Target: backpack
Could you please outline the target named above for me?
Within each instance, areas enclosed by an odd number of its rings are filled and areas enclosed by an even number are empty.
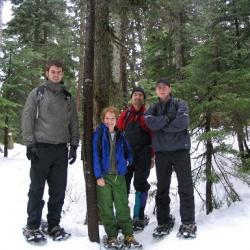
[[[39,113],[39,109],[40,101],[43,97],[44,95],[44,91],[46,87],[45,85],[41,85],[39,86],[38,87],[36,92],[37,100],[37,109],[36,120],[38,117]],[[71,98],[71,96],[70,92],[68,92],[64,87],[63,90],[64,98],[65,100],[70,102]]]

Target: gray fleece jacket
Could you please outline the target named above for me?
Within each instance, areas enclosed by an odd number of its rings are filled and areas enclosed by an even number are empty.
[[[64,89],[64,84],[56,84],[48,81],[44,83],[44,92],[40,99],[37,95],[37,87],[30,92],[25,104],[22,115],[22,128],[24,144],[28,145],[36,143],[48,143],[52,144],[69,143],[71,145],[78,146],[79,140],[79,128],[76,107],[72,97],[68,98],[65,98]]]

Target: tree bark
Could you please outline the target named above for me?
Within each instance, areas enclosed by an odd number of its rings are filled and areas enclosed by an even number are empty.
[[[122,46],[120,48],[120,81],[122,88],[122,105],[125,107],[127,104],[127,92],[128,86],[127,67],[127,57],[128,53],[127,48],[127,40],[128,24],[128,20],[126,12],[126,10],[123,10],[121,14],[121,28],[120,26],[121,34],[121,42]]]
[[[95,124],[100,123],[100,115],[102,110],[109,105],[109,98],[110,88],[112,80],[112,69],[111,65],[112,59],[112,51],[110,35],[109,18],[109,1],[105,0],[97,0],[96,9],[96,16],[95,45],[96,43],[95,52],[95,83],[94,87],[95,93],[94,91],[95,97]]]
[[[84,61],[84,69],[83,104],[84,131],[83,146],[84,157],[85,161],[84,160],[86,187],[87,210],[88,224],[88,232],[89,240],[93,242],[100,242],[99,234],[98,221],[97,194],[96,196],[96,180],[93,173],[92,158],[92,143],[93,121],[93,88],[94,66],[94,42],[95,20],[95,0],[88,0],[87,3],[86,31],[86,45]]]

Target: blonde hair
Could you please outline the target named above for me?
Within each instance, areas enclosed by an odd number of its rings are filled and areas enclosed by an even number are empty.
[[[110,106],[105,108],[104,108],[101,113],[101,116],[100,116],[102,123],[104,120],[104,116],[105,118],[106,113],[111,112],[109,113],[114,113],[117,120],[119,115],[118,109],[112,106]]]

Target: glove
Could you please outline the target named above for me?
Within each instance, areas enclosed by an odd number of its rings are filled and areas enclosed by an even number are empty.
[[[35,145],[33,144],[28,146],[27,147],[26,155],[29,161],[30,159],[33,162],[38,162],[39,158],[39,153]]]
[[[75,162],[77,155],[76,153],[77,147],[73,145],[70,146],[70,147],[68,159],[69,159],[69,164],[71,165]]]

